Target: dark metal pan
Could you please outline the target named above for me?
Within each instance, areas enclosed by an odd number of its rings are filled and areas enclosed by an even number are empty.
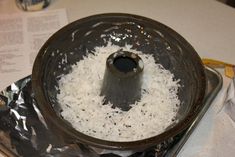
[[[206,85],[206,80],[203,66],[200,58],[191,45],[179,34],[170,28],[158,22],[148,18],[135,15],[116,13],[110,13],[91,16],[76,21],[66,26],[50,37],[40,50],[34,63],[32,74],[32,84],[34,93],[40,109],[49,127],[65,142],[80,143],[91,146],[105,149],[124,150],[140,150],[159,144],[180,133],[184,130],[193,122],[200,110],[205,93]],[[75,130],[70,123],[61,118],[60,113],[60,107],[56,99],[57,89],[57,83],[59,76],[69,73],[72,65],[81,60],[86,55],[86,51],[91,52],[97,46],[105,46],[108,40],[117,45],[122,46],[126,44],[133,45],[133,48],[143,52],[152,54],[156,63],[160,63],[167,69],[174,73],[176,79],[180,79],[180,88],[178,94],[181,104],[177,116],[178,123],[169,126],[163,133],[147,139],[130,142],[121,142],[109,141],[93,138]],[[67,63],[58,68],[59,63],[66,53],[67,59]],[[122,39],[118,41],[112,37],[117,35]],[[105,34],[105,38],[100,36]]]

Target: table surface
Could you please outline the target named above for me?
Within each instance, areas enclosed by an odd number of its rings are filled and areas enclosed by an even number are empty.
[[[69,22],[91,15],[101,13],[119,12],[124,13],[130,13],[148,17],[158,21],[172,28],[184,37],[195,49],[202,58],[211,58],[233,63],[234,63],[235,54],[234,50],[235,42],[235,9],[215,0],[138,0],[101,0],[97,1],[93,0],[51,0],[51,4],[44,10],[49,10],[61,8],[66,8],[68,18]],[[10,14],[16,12],[22,12],[16,6],[14,0],[10,0],[9,5],[0,12],[3,13]],[[195,146],[196,143],[188,142],[178,156],[186,157],[193,156],[190,147]],[[230,80],[224,77],[224,84],[222,89],[216,99],[217,102],[213,102],[217,105],[222,102],[219,97],[223,97],[225,91],[230,81]],[[201,127],[202,131],[197,131],[201,135],[206,128]],[[19,80],[22,76],[15,76],[15,80]],[[23,75],[30,74],[27,70]],[[213,108],[208,111],[213,112]],[[210,122],[207,118],[207,123],[211,123]],[[5,82],[9,84],[11,82]]]

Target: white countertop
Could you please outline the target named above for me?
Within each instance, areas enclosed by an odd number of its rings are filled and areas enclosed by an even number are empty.
[[[115,12],[130,13],[148,17],[156,20],[172,28],[184,37],[196,50],[202,58],[211,58],[221,60],[232,63],[235,63],[235,48],[234,50],[235,42],[235,8],[230,7],[214,0],[136,0],[81,0],[52,0],[50,5],[47,9],[49,10],[61,8],[66,8],[69,22],[71,22],[80,18],[99,13]],[[203,118],[205,122],[199,124],[195,134],[190,140],[195,142],[187,142],[179,156],[183,157],[196,156],[196,152],[200,151],[201,147],[191,148],[197,145],[205,145],[206,141],[197,139],[199,135],[207,135],[207,131],[211,126],[203,126],[213,122],[209,113],[213,114],[221,105],[225,91],[230,81],[228,78],[224,78],[224,85],[221,91],[209,110],[207,115]],[[14,12],[22,12],[16,6],[14,0],[8,0],[9,2],[8,8],[4,8],[0,12],[10,14]],[[15,81],[19,79],[23,76],[19,75],[15,77]],[[23,75],[30,74],[30,71],[26,71]],[[11,82],[6,81],[7,85]]]

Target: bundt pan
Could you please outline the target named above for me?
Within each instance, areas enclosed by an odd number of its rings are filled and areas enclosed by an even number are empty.
[[[156,21],[145,17],[134,15],[118,13],[109,13],[90,16],[73,22],[63,28],[50,37],[40,50],[33,65],[32,78],[32,85],[36,100],[49,128],[62,140],[67,143],[78,143],[98,148],[113,150],[142,150],[160,144],[168,139],[177,135],[187,128],[195,119],[201,108],[206,88],[206,80],[203,65],[200,58],[192,46],[179,34],[170,28]],[[162,133],[150,138],[137,141],[127,142],[119,142],[102,140],[88,136],[75,130],[70,123],[63,119],[60,114],[60,106],[56,99],[56,95],[58,91],[58,86],[57,81],[61,75],[69,73],[72,65],[81,60],[85,56],[87,51],[90,52],[94,51],[94,47],[107,45],[109,40],[115,45],[124,46],[126,44],[133,45],[133,49],[152,54],[156,63],[162,64],[164,68],[169,70],[175,75],[175,79],[180,79],[180,88],[178,92],[178,96],[181,102],[177,117],[178,122],[170,126]],[[59,64],[63,59],[66,54],[67,62],[59,67]]]

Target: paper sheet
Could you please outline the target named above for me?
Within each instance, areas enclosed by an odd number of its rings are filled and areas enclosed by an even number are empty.
[[[11,83],[18,80],[27,75],[31,74],[31,72],[34,60],[38,52],[41,47],[50,36],[61,28],[68,23],[67,17],[65,9],[60,9],[56,10],[47,11],[43,10],[38,12],[25,12],[14,14],[1,14],[0,17],[0,89],[2,89]]]

